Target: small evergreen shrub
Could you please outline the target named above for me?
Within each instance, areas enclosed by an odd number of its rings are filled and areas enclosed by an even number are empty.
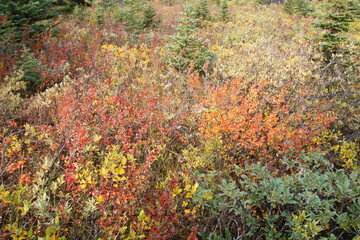
[[[195,16],[200,20],[211,20],[211,17],[210,12],[208,7],[208,3],[207,0],[201,0],[197,6],[195,10]]]
[[[21,79],[21,81],[25,82],[26,87],[26,91],[25,91],[21,94],[24,96],[28,95],[32,95],[39,91],[42,83],[42,78],[41,73],[44,69],[41,63],[30,50],[25,48],[22,52],[21,58],[22,59],[18,61],[18,69],[22,71],[24,73]]]
[[[158,21],[156,19],[157,14],[156,13],[155,8],[150,5],[143,10],[143,14],[142,27],[144,29],[149,29],[155,27],[155,26]]]
[[[104,24],[105,20],[104,9],[103,7],[97,7],[96,12],[96,20],[98,25],[100,25]]]
[[[284,0],[254,0],[259,4],[280,4],[284,2]]]
[[[200,38],[196,36],[196,32],[198,29],[198,22],[199,20],[196,16],[196,12],[190,7],[186,7],[183,14],[183,18],[179,20],[179,24],[177,27],[177,35],[172,37],[172,41],[167,47],[167,60],[170,66],[171,66],[180,72],[185,72],[189,70],[189,68],[196,72],[201,72],[203,68],[206,63],[211,61],[213,57],[211,51],[206,48],[206,41],[204,41]]]
[[[220,13],[221,19],[222,21],[226,21],[229,20],[229,8],[226,0],[223,0],[221,3],[221,8]]]
[[[298,14],[304,16],[309,16],[314,10],[311,4],[308,0],[289,0],[285,2],[284,2],[283,6],[285,11],[290,14]]]
[[[327,98],[331,98],[334,104],[333,108],[336,109],[339,116],[335,127],[350,139],[355,139],[359,143],[359,136],[357,133],[360,129],[358,112],[357,107],[359,100],[359,89],[358,78],[360,71],[358,62],[359,45],[355,42],[348,39],[347,35],[351,28],[350,23],[358,21],[360,14],[360,4],[355,1],[339,0],[337,1],[329,1],[327,9],[327,14],[322,18],[320,22],[314,25],[321,31],[321,36],[314,40],[318,43],[316,47],[322,56],[319,60],[322,64],[321,74],[325,80],[326,78],[322,91]]]
[[[155,26],[158,21],[156,18],[156,14],[155,9],[144,0],[139,1],[131,0],[127,0],[125,3],[126,9],[123,14],[123,18],[125,29],[129,34],[129,39],[131,43],[137,42],[138,36],[145,33],[148,30]]]

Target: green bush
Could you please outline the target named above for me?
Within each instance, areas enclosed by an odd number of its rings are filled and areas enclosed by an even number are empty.
[[[104,12],[104,8],[100,6],[98,8],[97,6],[96,13],[96,20],[98,25],[100,25],[104,24],[105,18]]]
[[[336,169],[323,152],[317,152],[305,153],[296,159],[283,159],[282,171],[272,171],[267,167],[256,164],[244,167],[235,166],[234,179],[222,179],[220,183],[215,185],[216,175],[200,174],[201,183],[192,201],[199,204],[206,217],[201,220],[213,227],[209,229],[204,229],[206,233],[220,233],[225,231],[224,226],[228,227],[233,236],[248,239],[295,239],[333,238],[334,235],[340,239],[352,239],[358,235],[360,228],[360,199],[359,172],[348,172],[343,169]]]

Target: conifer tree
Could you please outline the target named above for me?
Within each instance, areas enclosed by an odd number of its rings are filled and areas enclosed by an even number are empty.
[[[319,48],[324,55],[324,62],[330,62],[334,55],[342,51],[346,53],[346,49],[341,49],[341,45],[347,41],[342,33],[349,31],[350,25],[349,23],[355,21],[355,18],[360,17],[359,9],[360,9],[359,5],[352,1],[342,1],[341,0],[332,2],[330,9],[332,11],[326,15],[325,19],[316,25],[320,29],[324,30],[324,32],[317,40],[319,43]]]
[[[207,0],[201,0],[199,4],[196,9],[196,17],[201,20],[209,20],[211,19],[210,12],[208,8],[208,5]]]
[[[284,2],[283,6],[285,11],[290,14],[298,14],[303,16],[307,16],[311,14],[314,10],[308,0],[289,0],[285,2]]]
[[[24,82],[26,87],[25,92],[21,92],[23,96],[27,95],[31,95],[37,92],[42,84],[42,80],[41,71],[44,70],[43,67],[40,62],[29,49],[25,48],[24,48],[21,55],[21,59],[22,60],[18,61],[18,66],[17,66],[19,70],[23,71],[24,74],[20,80]]]
[[[221,20],[226,21],[229,19],[229,8],[226,0],[223,0],[221,3],[221,12],[220,10],[221,16]]]
[[[198,29],[198,23],[199,19],[196,16],[196,12],[190,7],[186,7],[182,17],[179,21],[179,25],[177,27],[177,34],[172,39],[172,43],[167,46],[168,63],[180,72],[184,72],[191,67],[194,71],[201,72],[202,68],[204,67],[205,63],[209,61],[213,58],[213,54],[205,47],[206,42],[202,41],[203,40],[195,35]]]
[[[2,22],[0,29],[0,41],[8,41],[17,43],[22,42],[26,44],[28,40],[36,40],[37,36],[42,33],[46,31],[53,26],[53,22],[51,20],[57,16],[56,12],[53,7],[54,0],[24,0],[16,1],[0,0],[0,17],[6,20]]]
[[[326,83],[321,91],[325,92],[327,97],[332,99],[334,109],[340,114],[337,120],[337,128],[341,131],[343,135],[350,139],[352,136],[356,136],[356,132],[360,132],[359,115],[359,111],[355,110],[359,104],[360,100],[359,93],[359,76],[360,72],[359,57],[359,44],[352,42],[346,38],[345,32],[350,31],[350,22],[356,21],[360,16],[360,9],[359,4],[354,1],[342,0],[334,0],[330,2],[329,12],[323,20],[315,26],[324,31],[317,41],[319,42],[318,47],[323,56],[321,60],[323,63],[323,68],[322,77]]]
[[[143,29],[147,29],[151,28],[155,25],[156,21],[155,22],[156,15],[155,8],[150,5],[144,9],[143,12],[144,17],[143,18],[142,23],[142,27]]]
[[[148,1],[142,0],[126,0],[125,3],[127,9],[124,16],[124,23],[125,29],[130,35],[130,41],[133,43],[137,41],[138,35],[145,33],[148,29],[154,26],[156,22],[156,13],[153,7],[146,2]]]

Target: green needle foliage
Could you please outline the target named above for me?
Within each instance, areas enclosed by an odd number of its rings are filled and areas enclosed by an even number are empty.
[[[354,22],[356,18],[360,17],[359,8],[360,10],[359,4],[357,4],[353,1],[336,1],[331,4],[330,10],[331,12],[326,15],[325,19],[316,25],[319,29],[325,30],[321,37],[317,39],[319,43],[319,47],[320,51],[324,54],[324,58],[325,62],[329,63],[335,54],[342,52],[348,53],[346,49],[342,49],[341,45],[346,42],[346,38],[341,33],[348,32],[350,27],[349,23]]]
[[[24,81],[26,88],[24,92],[22,92],[22,96],[31,95],[35,94],[39,89],[41,85],[42,81],[41,71],[42,72],[44,71],[43,66],[42,66],[40,61],[35,57],[33,53],[30,52],[30,50],[25,48],[22,52],[21,59],[23,59],[18,62],[18,68],[24,73],[20,81]]]
[[[318,42],[317,48],[322,53],[323,71],[323,78],[327,80],[323,90],[327,96],[333,99],[334,107],[339,112],[338,127],[344,135],[351,139],[358,137],[357,133],[360,128],[358,111],[356,109],[359,102],[359,75],[358,48],[355,43],[348,40],[345,34],[350,30],[350,23],[355,21],[360,15],[359,13],[360,5],[354,1],[338,0],[329,2],[328,12],[320,23],[315,26],[324,32],[316,39]]]
[[[210,12],[208,8],[208,2],[205,0],[201,0],[197,7],[196,8],[195,13],[196,11],[196,17],[201,20],[211,20]]]
[[[220,9],[221,16],[221,20],[225,21],[229,20],[229,8],[226,0],[223,0],[221,3],[221,11]]]
[[[314,10],[311,5],[311,3],[307,0],[289,0],[285,2],[284,2],[283,6],[285,11],[290,14],[299,14],[303,16],[309,16]]]
[[[12,43],[20,43],[18,42],[28,43],[29,40],[36,40],[38,36],[42,33],[46,31],[54,25],[53,20],[57,15],[56,11],[52,8],[54,0],[26,0],[16,1],[0,0],[0,17],[6,20],[2,22],[0,29],[0,41],[6,41]]]
[[[177,71],[182,72],[186,72],[190,68],[196,72],[202,72],[204,65],[208,62],[213,58],[213,54],[206,47],[206,41],[201,41],[203,40],[195,35],[198,29],[198,22],[199,20],[196,16],[196,12],[190,7],[186,7],[183,14],[183,18],[179,20],[179,24],[177,27],[177,34],[172,39],[172,43],[167,46],[167,59],[170,66],[174,67]]]
[[[154,7],[153,7],[150,5],[144,9],[143,13],[142,28],[144,29],[148,29],[154,27],[156,22],[155,17],[156,19],[156,13]]]
[[[138,1],[134,0],[128,0],[124,2],[127,8],[124,14],[124,23],[125,29],[130,35],[130,42],[135,43],[139,35],[146,33],[147,30],[155,26],[156,22],[156,13],[154,8],[145,1],[143,0]]]

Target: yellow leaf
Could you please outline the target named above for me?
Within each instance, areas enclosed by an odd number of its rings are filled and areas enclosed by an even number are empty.
[[[125,226],[121,228],[120,231],[121,233],[125,233],[126,229],[127,231],[127,226]]]
[[[115,169],[116,174],[121,175],[125,173],[125,170],[121,167],[119,167]]]
[[[102,196],[101,194],[97,199],[96,205],[97,204],[101,203],[105,201],[103,197]]]
[[[94,137],[94,142],[99,142],[101,140],[102,136],[96,134]]]
[[[144,210],[142,210],[139,212],[139,216],[138,214],[137,218],[140,222],[141,221],[145,218],[145,215]]]
[[[128,159],[124,156],[122,156],[121,160],[121,164],[124,165],[126,164],[127,160]]]
[[[197,189],[199,187],[199,183],[195,183],[192,189],[193,194]]]
[[[212,194],[208,192],[209,193],[207,193],[203,196],[204,200],[208,200],[212,199]]]
[[[183,190],[180,188],[174,188],[173,190],[173,194],[171,195],[175,196],[182,192]]]

